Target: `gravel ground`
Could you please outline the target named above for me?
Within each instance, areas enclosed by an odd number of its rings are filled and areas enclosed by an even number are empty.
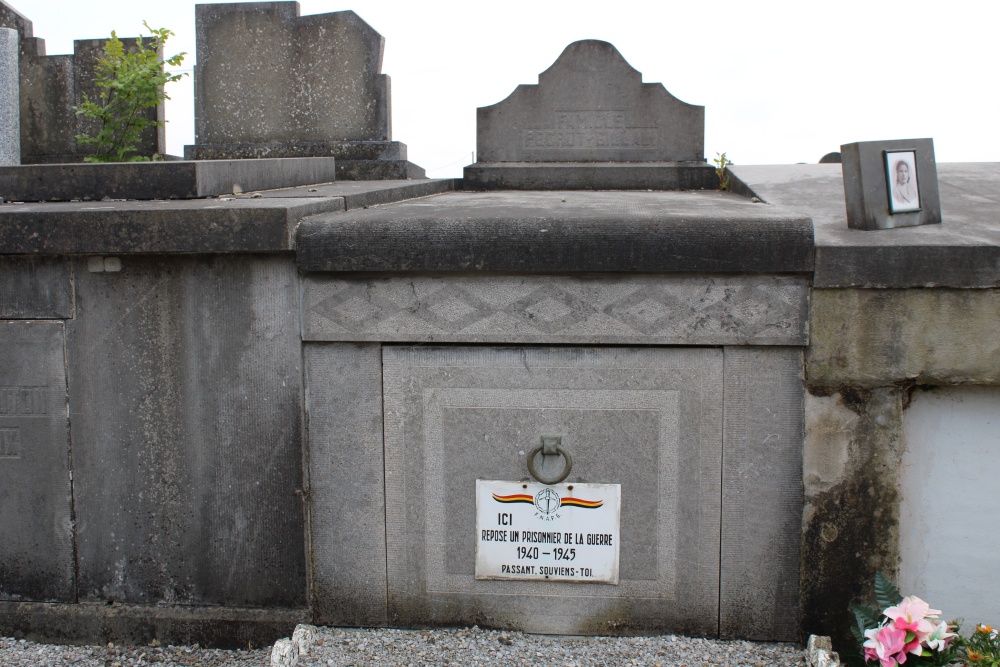
[[[712,666],[733,667],[803,667],[804,653],[794,645],[735,641],[720,641],[673,636],[616,638],[527,635],[517,632],[490,631],[474,628],[422,631],[317,628],[316,643],[308,654],[299,656],[297,667],[393,667],[424,666],[623,667]],[[54,646],[4,638],[0,642],[0,664],[4,667],[127,667],[139,665],[221,667],[269,667],[271,650],[241,651],[208,650],[191,647]]]

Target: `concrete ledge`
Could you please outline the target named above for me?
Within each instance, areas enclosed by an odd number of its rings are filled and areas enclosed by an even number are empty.
[[[934,385],[967,383],[974,384],[999,384],[1000,378],[1000,290],[921,289],[911,290],[824,289],[813,291],[810,321],[811,345],[807,353],[806,374],[809,385],[816,386],[882,387],[905,382]]]
[[[510,272],[539,274],[711,272],[782,273],[812,272],[813,264],[813,237],[810,219],[800,215],[786,215],[731,194],[717,193],[606,193],[571,192],[551,193],[457,193],[341,214],[314,216],[300,224],[295,235],[299,267],[307,271],[399,272],[404,271],[460,272]]]
[[[391,203],[455,191],[456,179],[430,179],[412,180],[400,179],[393,180],[358,181],[350,180],[339,181],[335,183],[296,187],[262,192],[251,195],[238,195],[238,199],[260,196],[265,199],[289,199],[338,197],[344,201],[344,211]]]
[[[405,160],[358,160],[338,159],[336,172],[338,180],[386,180],[409,179],[426,179],[426,173],[424,169],[413,163]]]
[[[477,163],[464,168],[464,184],[466,189],[477,190],[713,190],[719,187],[714,167],[706,163],[686,162],[602,162],[596,163],[568,162],[499,162],[495,163]]]
[[[184,151],[185,160],[220,160],[274,158],[320,157],[333,157],[339,159],[364,160],[407,160],[407,145],[397,141],[303,141],[296,142],[241,143],[235,144],[201,144],[185,146]]]
[[[311,199],[270,199],[106,202],[80,203],[46,203],[0,206],[0,254],[115,254],[193,252],[198,253],[275,252],[292,250],[291,235],[296,224],[305,216],[344,209],[344,199],[337,197]]]
[[[33,603],[0,601],[0,635],[41,642],[58,643],[113,642],[129,645],[148,644],[155,639],[162,644],[199,644],[204,647],[231,648],[263,647],[290,635],[297,624],[310,621],[310,612],[305,609],[263,609],[155,605]]]
[[[334,158],[291,158],[286,159],[152,162],[142,163],[87,163],[13,166],[0,168],[0,197],[14,201],[54,201],[120,199],[185,199],[206,197],[235,192],[278,188],[317,183],[333,182],[336,178]]]

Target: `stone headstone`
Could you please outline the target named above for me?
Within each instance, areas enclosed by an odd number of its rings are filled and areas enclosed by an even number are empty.
[[[89,132],[91,121],[75,114],[74,107],[82,103],[84,91],[92,100],[98,95],[93,80],[97,56],[102,54],[106,39],[78,40],[74,42],[74,55],[46,55],[45,40],[33,36],[32,22],[0,0],[0,26],[14,29],[18,33],[20,57],[19,68],[20,144],[21,162],[27,164],[78,162],[96,150],[90,145],[77,145],[76,135]],[[163,127],[150,127],[141,136],[138,154],[147,155],[166,152]],[[150,120],[163,120],[163,109],[162,105],[143,111]],[[135,37],[120,37],[126,48],[135,45]]]
[[[842,162],[842,157],[840,152],[831,152],[826,154],[819,160],[819,164],[838,164]]]
[[[477,110],[477,164],[466,168],[465,179],[475,187],[493,188],[570,189],[699,189],[718,187],[714,171],[704,160],[704,107],[687,104],[672,96],[662,84],[642,83],[642,74],[632,67],[611,43],[585,39],[569,45],[551,67],[539,75],[538,85],[520,85],[505,101]]]
[[[17,30],[8,28],[0,28],[0,166],[20,165],[19,82],[19,42]]]
[[[942,218],[933,140],[926,138],[851,143],[841,146],[844,189],[848,225],[851,229],[874,230],[940,223]]]
[[[222,159],[264,157],[336,157],[340,177],[423,178],[423,170],[406,161],[406,145],[391,140],[390,77],[381,73],[384,38],[351,10],[301,17],[298,2],[229,3],[196,5],[197,64],[195,68],[196,102],[196,145],[186,147],[185,156],[191,159]]]

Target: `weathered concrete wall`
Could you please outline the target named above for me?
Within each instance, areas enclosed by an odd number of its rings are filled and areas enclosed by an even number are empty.
[[[901,548],[900,535],[902,517],[922,515],[919,496],[901,494],[906,462],[914,456],[911,443],[918,431],[903,428],[913,387],[969,384],[1000,385],[1000,289],[843,289],[813,290],[810,320],[811,343],[806,356],[807,395],[804,458],[805,510],[803,520],[803,631],[833,635],[835,647],[845,653],[856,650],[849,634],[849,604],[871,594],[875,571],[892,576],[920,567],[913,559],[928,556]],[[983,488],[967,490],[981,503],[990,501]],[[958,530],[968,530],[974,517],[962,516]],[[913,446],[928,450],[926,439],[914,441]],[[920,583],[920,579],[912,573],[904,583]],[[911,490],[921,485],[910,481]]]
[[[67,324],[67,352],[72,429],[79,600],[93,602],[209,604],[248,607],[303,607],[306,601],[303,504],[301,355],[296,302],[297,277],[289,259],[281,257],[193,256],[165,258],[122,258],[117,271],[92,272],[78,263],[75,280],[77,316]]]
[[[924,289],[894,290],[844,289],[840,290],[813,290],[811,320],[811,344],[807,357],[807,377],[810,385],[826,387],[878,387],[901,383],[932,384],[1000,384],[1000,289]]]

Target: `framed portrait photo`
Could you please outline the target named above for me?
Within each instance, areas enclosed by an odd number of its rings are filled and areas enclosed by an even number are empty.
[[[917,164],[916,149],[883,150],[886,174],[887,194],[890,214],[917,211],[921,211],[921,203]]]

